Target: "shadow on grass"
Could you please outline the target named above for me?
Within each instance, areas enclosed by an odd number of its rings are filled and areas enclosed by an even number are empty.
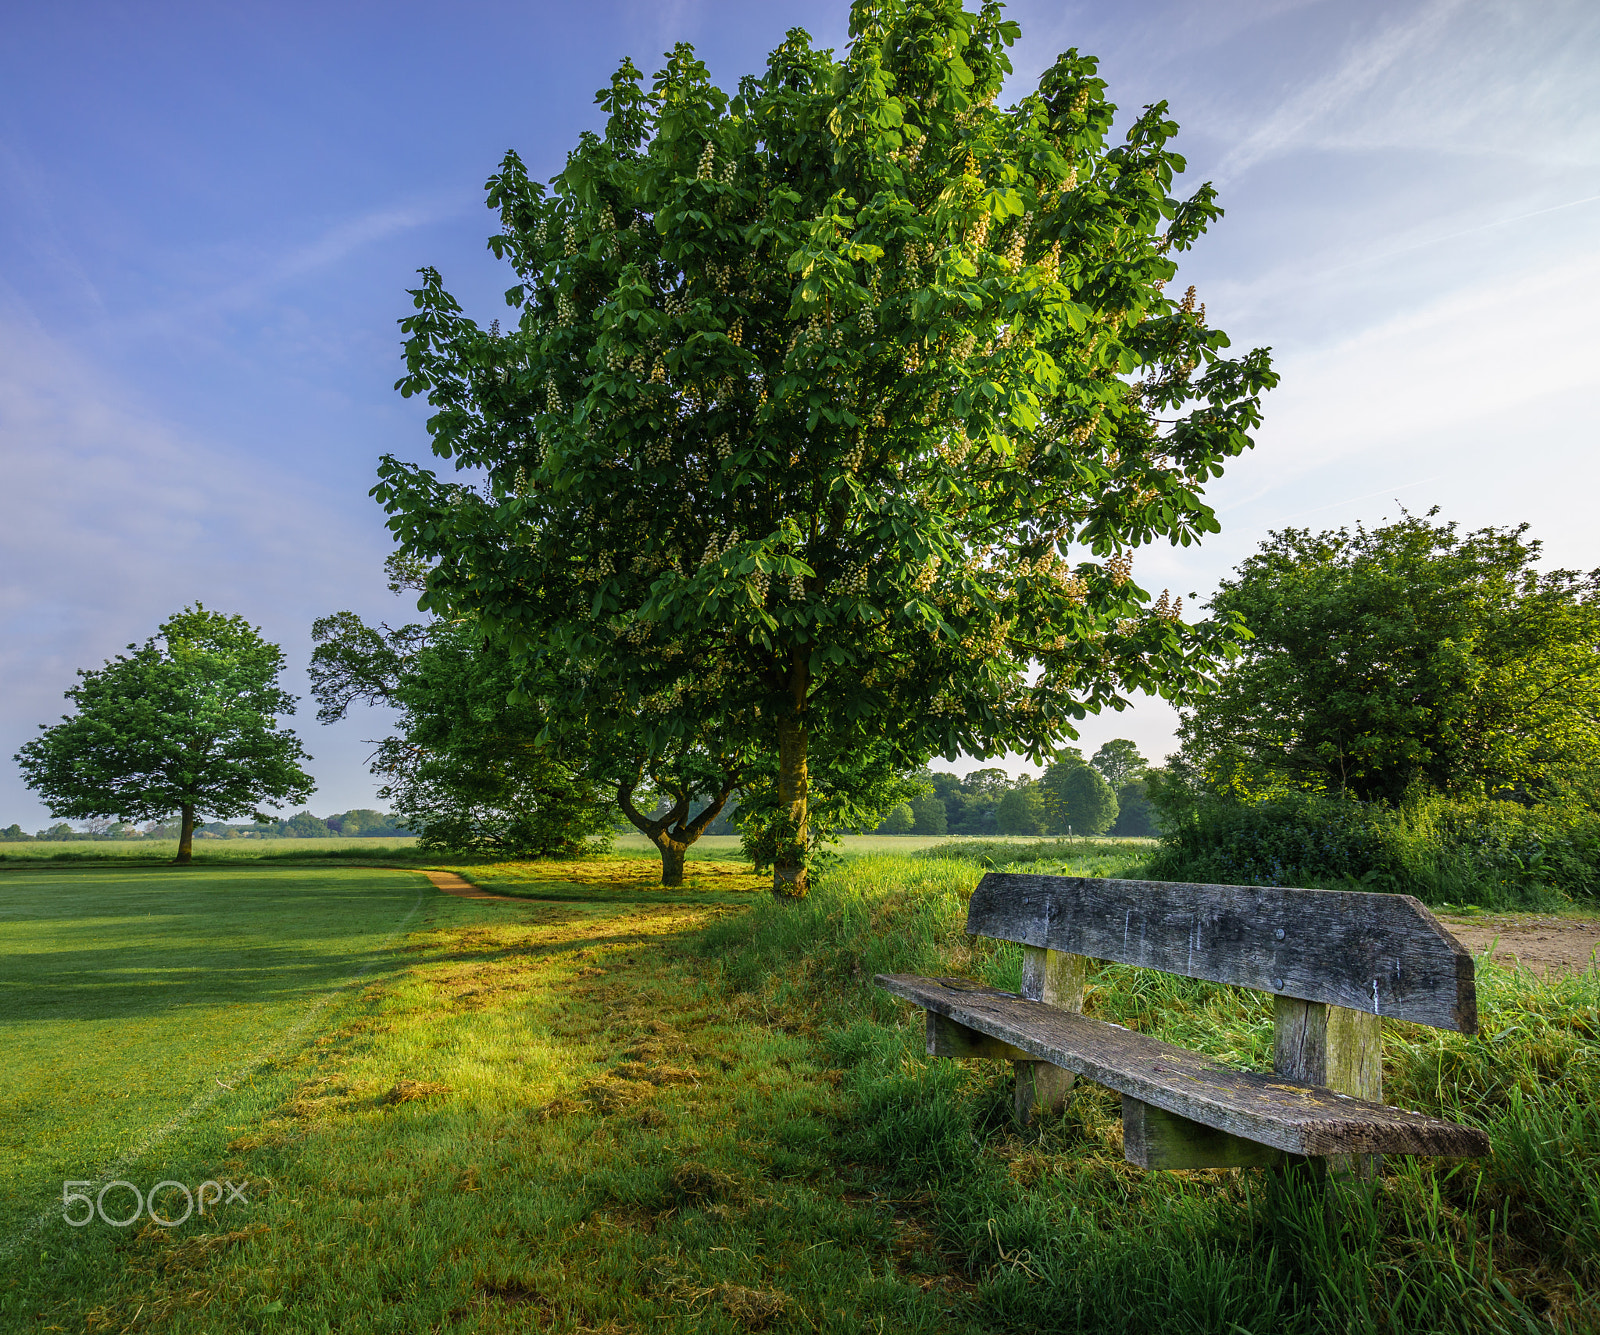
[[[283,1004],[310,997],[374,960],[407,909],[429,892],[423,883],[405,884],[391,874],[353,869],[337,876],[307,876],[249,866],[200,869],[80,867],[0,881],[0,927],[7,964],[0,985],[0,1001],[10,1022],[123,1020],[222,1004]]]

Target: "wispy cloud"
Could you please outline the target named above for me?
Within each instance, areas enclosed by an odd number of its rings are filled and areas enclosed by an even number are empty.
[[[84,307],[98,316],[104,316],[105,304],[99,288],[66,239],[41,173],[23,150],[13,144],[0,139],[0,190],[16,243]],[[0,288],[14,305],[18,298],[1,277]]]
[[[203,308],[233,307],[253,304],[266,294],[296,280],[340,264],[355,253],[405,231],[416,229],[462,213],[465,207],[457,199],[447,204],[441,201],[430,204],[382,207],[337,223],[313,237],[269,259],[259,271],[222,288],[197,304]]]
[[[1369,499],[1372,470],[1404,463],[1430,471],[1436,496],[1466,497],[1488,523],[1527,517],[1579,564],[1592,564],[1592,530],[1583,515],[1588,487],[1575,485],[1579,477],[1591,476],[1599,435],[1581,406],[1600,398],[1600,378],[1587,309],[1573,297],[1600,284],[1600,258],[1588,254],[1471,285],[1394,315],[1323,347],[1306,347],[1279,360],[1283,386],[1268,397],[1258,448],[1232,468],[1214,498],[1233,526],[1256,519],[1265,503],[1271,525],[1303,510],[1310,480],[1348,492],[1348,498],[1317,510]]]
[[[337,222],[305,240],[271,252],[241,245],[220,266],[235,271],[200,290],[144,312],[127,323],[130,332],[188,329],[191,321],[228,312],[251,309],[268,303],[297,281],[332,269],[359,253],[401,234],[464,214],[468,208],[458,199],[403,205],[389,205]]]
[[[1223,160],[1217,174],[1221,182],[1237,176],[1263,160],[1305,140],[1309,128],[1324,126],[1375,84],[1395,66],[1425,44],[1437,43],[1449,19],[1461,6],[1461,0],[1434,0],[1409,18],[1388,22],[1381,30],[1351,49],[1334,69],[1283,101],[1255,131],[1242,140]]]

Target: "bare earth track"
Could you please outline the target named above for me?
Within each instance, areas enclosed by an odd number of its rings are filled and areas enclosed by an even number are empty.
[[[1523,967],[1534,973],[1546,975],[1581,972],[1600,966],[1600,921],[1542,916],[1515,916],[1487,923],[1446,917],[1442,919],[1452,934],[1476,955],[1492,948],[1491,958],[1497,963]]]
[[[522,903],[528,902],[525,898],[493,894],[467,881],[455,873],[442,871],[426,870],[422,872],[435,887],[447,894],[466,899]]]

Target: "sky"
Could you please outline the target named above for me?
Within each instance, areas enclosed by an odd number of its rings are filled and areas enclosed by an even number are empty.
[[[399,625],[414,613],[384,587],[387,530],[368,492],[380,454],[427,459],[426,405],[398,397],[399,332],[417,267],[431,265],[480,321],[500,315],[509,273],[487,253],[483,182],[508,148],[549,178],[581,131],[601,124],[592,96],[625,55],[649,73],[676,40],[692,42],[724,88],[756,69],[792,25],[842,49],[849,6],[830,0],[592,0],[588,3],[206,3],[29,5],[7,0],[0,60],[0,823],[37,829],[48,817],[9,757],[62,709],[76,670],[100,664],[191,602],[246,616],[285,651],[321,815],[376,803],[365,760],[390,723],[380,709],[322,728],[306,690],[311,621],[339,609]],[[1237,348],[1270,345],[1281,377],[1255,445],[1208,492],[1223,527],[1197,549],[1141,548],[1137,582],[1201,600],[1276,527],[1332,528],[1437,507],[1468,528],[1529,522],[1552,567],[1600,567],[1600,527],[1590,521],[1599,479],[1600,325],[1586,303],[1600,285],[1600,8],[1590,0],[1020,1],[1008,102],[1069,46],[1097,56],[1124,125],[1146,103],[1167,100],[1189,168],[1183,187],[1214,181],[1227,214],[1183,261],[1177,285],[1192,284]],[[1162,701],[1086,722],[1080,746],[1128,736],[1153,760],[1171,750],[1174,714]]]

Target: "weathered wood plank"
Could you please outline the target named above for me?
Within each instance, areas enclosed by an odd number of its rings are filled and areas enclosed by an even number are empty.
[[[1398,1153],[1461,1157],[1487,1154],[1489,1141],[1481,1131],[1343,1095],[1282,1076],[1239,1071],[1160,1040],[961,979],[929,979],[900,975],[878,975],[875,982],[890,992],[1125,1095],[1208,1126],[1299,1155],[1355,1153]]]
[[[972,896],[967,932],[1092,958],[1132,964],[1469,1033],[1478,1027],[1473,958],[1417,900],[1403,895],[988,873]]]
[[[1284,1151],[1185,1118],[1124,1094],[1122,1102],[1125,1157],[1128,1162],[1150,1170],[1213,1169],[1240,1167],[1274,1167],[1290,1161]]]

